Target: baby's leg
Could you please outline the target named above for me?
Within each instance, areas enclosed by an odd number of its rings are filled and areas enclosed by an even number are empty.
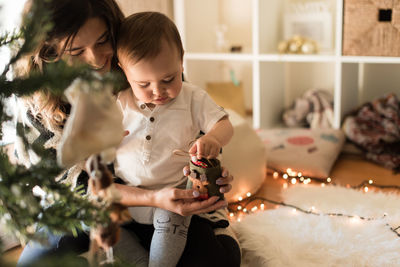
[[[164,267],[176,266],[182,254],[186,244],[187,234],[191,218],[191,216],[184,217],[169,211],[157,208],[154,214],[153,223],[155,228],[152,240],[151,242],[150,253],[149,267],[166,266]]]

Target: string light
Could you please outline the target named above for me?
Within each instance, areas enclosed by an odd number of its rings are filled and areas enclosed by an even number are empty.
[[[333,180],[329,177],[327,179],[328,184],[329,183]]]
[[[241,201],[243,200],[243,197],[240,196],[239,198],[238,196],[238,200]]]
[[[366,185],[364,188],[364,192],[367,193],[369,189]]]
[[[370,184],[374,183],[373,182],[373,180],[371,179],[367,182]]]
[[[289,177],[288,174],[284,173],[286,174],[283,174],[283,179],[287,179]]]
[[[279,177],[279,173],[278,172],[274,172],[273,174],[273,178],[276,179]]]
[[[291,181],[292,184],[296,184],[297,183],[297,179],[296,178],[292,178]]]
[[[249,192],[245,195],[248,197],[252,196],[251,195],[251,193]]]
[[[265,210],[265,206],[264,202],[267,202],[273,204],[277,207],[282,206],[292,208],[292,213],[296,215],[299,211],[306,214],[310,214],[318,216],[341,217],[345,217],[349,218],[349,222],[352,224],[358,224],[364,221],[371,221],[385,218],[387,215],[386,211],[381,218],[373,218],[354,215],[349,215],[341,213],[326,213],[316,212],[315,206],[312,206],[309,210],[305,210],[300,207],[290,204],[284,202],[276,201],[261,197],[254,196],[252,198],[245,200],[246,202],[238,206],[244,207],[242,212],[238,215],[236,221],[240,222],[243,215],[249,213],[246,207],[250,205],[255,201],[261,201],[260,210],[258,209],[257,205],[251,208],[251,212],[255,213],[256,212]],[[400,238],[400,234],[396,231],[400,230],[400,226],[396,227],[392,227],[387,222],[385,225],[394,233]],[[234,211],[230,213],[230,219],[234,219],[235,215],[231,215]]]

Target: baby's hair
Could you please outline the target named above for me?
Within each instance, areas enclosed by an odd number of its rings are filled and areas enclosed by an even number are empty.
[[[119,34],[117,42],[117,54],[120,62],[137,62],[145,58],[150,59],[155,58],[161,51],[163,41],[166,41],[171,47],[175,47],[182,61],[184,52],[183,47],[179,33],[173,21],[163,14],[158,12],[140,12],[129,16],[123,22]]]

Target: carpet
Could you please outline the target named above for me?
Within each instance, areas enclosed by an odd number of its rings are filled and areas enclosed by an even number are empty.
[[[400,226],[400,195],[371,192],[366,193],[356,190],[333,186],[299,186],[288,187],[282,194],[285,203],[291,204],[308,211],[311,210],[316,213],[336,213],[346,215],[357,215],[353,217],[306,214],[292,208],[280,206],[279,209],[262,211],[247,215],[239,222],[232,223],[241,244],[243,256],[243,266],[294,266],[298,267],[329,266],[400,266],[400,237],[390,229]],[[363,220],[359,217],[376,218],[373,220]]]

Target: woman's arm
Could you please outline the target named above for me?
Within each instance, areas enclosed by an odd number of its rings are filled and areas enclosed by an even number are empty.
[[[203,201],[194,200],[199,195],[198,191],[190,189],[186,190],[174,188],[166,188],[158,190],[148,190],[136,187],[120,184],[114,184],[119,193],[119,203],[126,206],[149,206],[162,208],[184,216],[209,212],[227,206],[226,200],[220,200],[215,196]],[[223,193],[229,192],[232,188],[230,184],[232,182],[233,178],[225,168],[223,168],[222,177],[217,180],[217,183],[221,185],[220,191]],[[188,166],[183,169],[183,171],[186,176],[190,173]]]

